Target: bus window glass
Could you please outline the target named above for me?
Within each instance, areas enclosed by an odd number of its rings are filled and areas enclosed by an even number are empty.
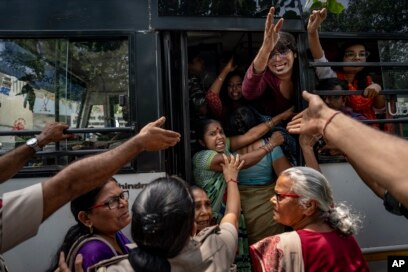
[[[375,32],[379,33],[406,32],[408,31],[407,8],[407,4],[406,0],[384,0],[380,1],[364,0],[336,0],[344,6],[344,11],[339,14],[329,13],[327,18],[323,25],[321,30],[327,32]],[[305,20],[307,20],[308,16],[304,16]]]
[[[222,1],[224,0],[212,1],[192,0],[186,1],[178,1],[158,0],[159,12],[159,16],[206,16],[229,17],[233,16],[242,17],[265,17],[272,4],[276,9],[276,16],[285,16],[285,18],[300,18],[302,1],[298,0],[276,1],[255,0],[233,1]]]
[[[129,80],[128,43],[127,38],[112,38],[108,39],[0,39],[0,133],[0,155],[23,143],[34,135],[20,135],[6,132],[13,132],[25,130],[40,131],[47,122],[58,121],[67,123],[72,128],[95,128],[124,127],[128,125],[128,105],[124,102],[129,95]],[[70,151],[75,150],[108,148],[124,135],[100,133],[85,133],[58,145],[52,144],[45,146],[43,151]],[[61,157],[48,163],[49,159],[33,159],[29,166],[44,166],[48,164],[64,165],[72,159],[71,157]]]

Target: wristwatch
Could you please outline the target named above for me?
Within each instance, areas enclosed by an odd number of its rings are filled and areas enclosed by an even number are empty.
[[[26,145],[32,148],[37,152],[41,150],[40,145],[39,147],[37,138],[32,138],[26,141]]]

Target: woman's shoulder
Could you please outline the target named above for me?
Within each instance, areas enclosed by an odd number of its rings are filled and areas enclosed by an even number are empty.
[[[104,258],[109,258],[113,256],[116,256],[117,254],[115,250],[106,240],[101,237],[97,236],[87,238],[83,243],[79,249],[78,253],[82,254],[84,257],[89,256],[104,256]]]

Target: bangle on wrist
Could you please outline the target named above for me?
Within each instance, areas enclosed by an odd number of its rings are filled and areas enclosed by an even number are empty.
[[[266,144],[258,148],[265,150],[267,154],[268,153],[271,151],[271,148],[269,144]]]
[[[223,81],[224,79],[222,77],[218,76],[218,80]]]
[[[239,184],[238,183],[238,181],[234,179],[230,178],[227,182],[227,183],[231,182]]]
[[[340,113],[341,113],[340,111],[336,111],[336,112],[331,115],[331,116],[326,122],[323,129],[322,134],[323,137],[326,138],[325,134],[327,126],[329,125],[334,118],[336,116]]]
[[[269,130],[270,129],[274,126],[274,123],[272,119],[269,120],[264,123],[268,126]]]

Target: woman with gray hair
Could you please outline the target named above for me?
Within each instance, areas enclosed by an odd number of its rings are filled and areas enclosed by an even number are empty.
[[[327,180],[320,172],[308,167],[292,167],[282,172],[277,181],[275,189],[276,193],[271,199],[274,211],[273,219],[282,224],[292,227],[294,231],[268,237],[250,246],[250,250],[254,271],[369,271],[359,246],[353,235],[356,231],[361,221],[357,215],[352,214],[345,204],[334,204],[332,191]]]

